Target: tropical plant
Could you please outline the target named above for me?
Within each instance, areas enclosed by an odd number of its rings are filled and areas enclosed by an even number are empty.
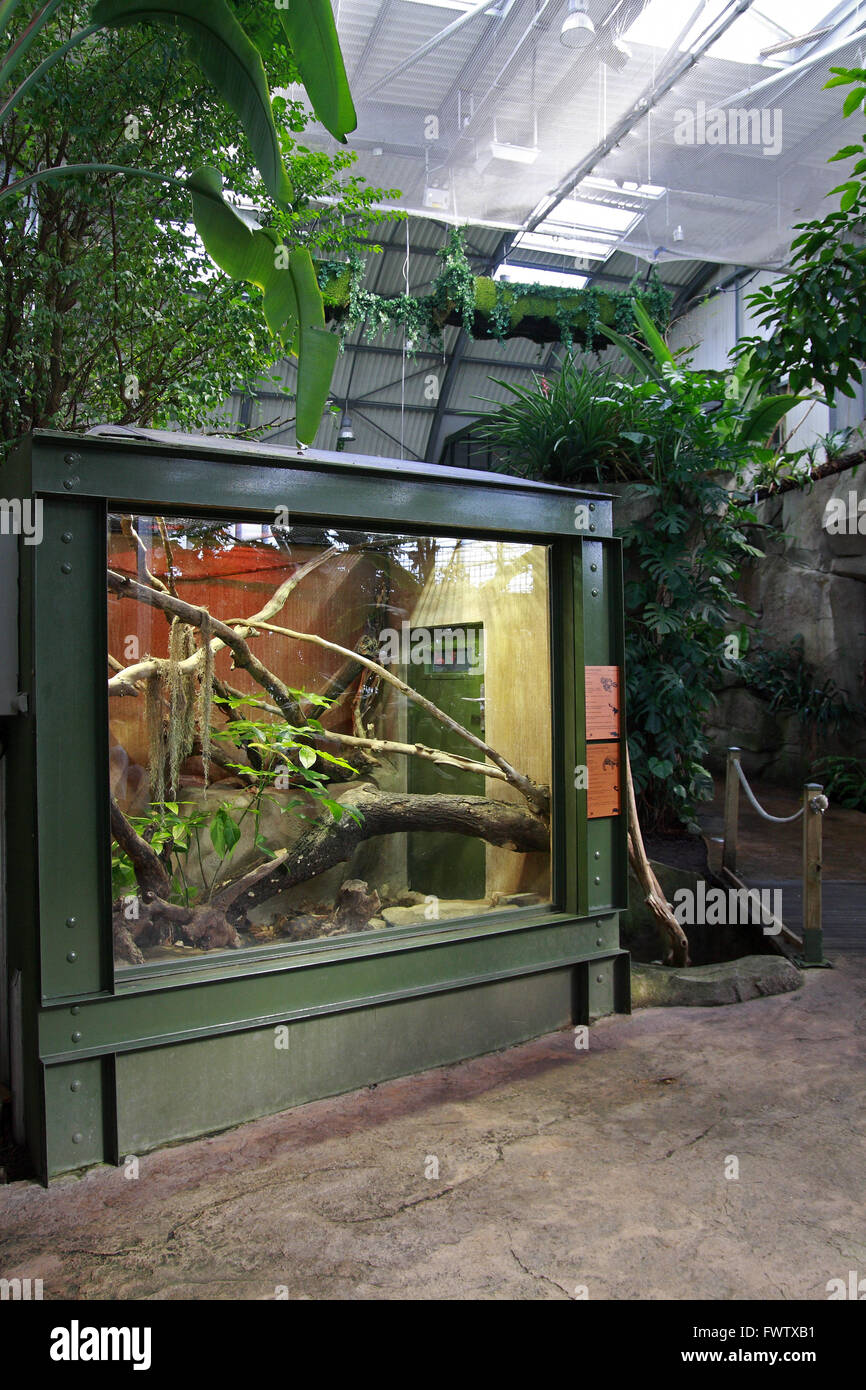
[[[746,639],[740,618],[746,606],[735,589],[742,562],[762,554],[747,532],[758,520],[749,505],[750,482],[761,462],[776,455],[769,440],[796,397],[764,394],[742,362],[730,376],[690,370],[687,362],[674,356],[643,304],[634,304],[637,333],[630,338],[609,327],[602,331],[620,350],[633,375],[618,380],[611,369],[593,369],[568,360],[553,381],[537,378],[533,388],[511,388],[515,399],[486,418],[482,429],[488,442],[507,456],[507,467],[552,481],[625,483],[625,496],[639,508],[635,519],[622,527],[626,565],[626,672],[633,779],[644,825],[659,830],[682,824],[695,828],[698,803],[712,795],[712,780],[704,762],[709,748],[704,725],[724,673],[734,670],[728,641],[735,627]]]
[[[445,324],[459,326],[476,339],[522,337],[541,343],[559,341],[570,350],[576,343],[596,352],[603,346],[602,325],[630,326],[638,287],[637,279],[624,291],[593,286],[575,289],[536,284],[495,281],[488,276],[474,276],[466,252],[464,228],[452,228],[437,254],[442,264],[427,294],[386,297],[364,287],[365,264],[360,256],[320,262],[316,272],[331,316],[342,324],[363,327],[370,338],[379,332],[402,331],[409,342],[440,345]],[[670,291],[653,274],[640,291],[655,323],[667,324],[672,298]]]
[[[814,764],[812,773],[822,781],[825,793],[830,801],[847,809],[866,812],[866,763],[853,757],[839,756],[837,757],[825,757]]]
[[[191,801],[165,800],[153,803],[147,816],[129,817],[129,823],[162,859],[171,878],[171,901],[186,908],[207,900],[216,892],[242,835],[245,822],[252,824],[252,844],[267,859],[276,858],[261,830],[261,817],[266,803],[306,821],[314,821],[305,808],[318,806],[337,822],[345,815],[360,824],[363,816],[352,805],[339,802],[328,794],[329,775],[317,764],[340,770],[338,775],[353,777],[356,771],[346,760],[310,745],[310,739],[325,731],[320,720],[310,714],[299,727],[268,717],[255,718],[255,712],[269,709],[266,702],[253,696],[216,695],[214,705],[232,715],[222,727],[211,730],[211,737],[225,742],[233,756],[242,750],[248,761],[225,760],[224,767],[241,778],[243,785],[230,800],[223,800],[211,811]],[[115,898],[136,890],[135,867],[129,854],[114,840],[112,847],[112,891]],[[293,689],[289,693],[309,708],[327,709],[332,702],[321,696]],[[202,836],[206,833],[218,858],[209,877],[205,868]],[[293,789],[301,793],[286,800],[272,792]],[[188,859],[193,851],[197,875],[188,871]]]
[[[753,355],[753,369],[768,381],[786,375],[794,392],[817,382],[826,392],[832,405],[836,391],[853,399],[866,354],[866,240],[866,136],[834,153],[830,162],[856,159],[849,177],[827,195],[841,194],[838,211],[796,225],[789,268],[780,278],[749,296],[748,302],[763,333],[742,338],[735,351]],[[862,113],[866,102],[866,68],[834,68],[826,88],[851,87],[842,106],[845,118]]]
[[[806,660],[802,635],[785,646],[769,650],[759,642],[753,645],[748,655],[741,661],[739,670],[745,685],[766,701],[773,713],[794,714],[814,733],[838,733],[862,713],[830,676],[819,684],[814,667]]]
[[[535,374],[533,385],[527,388],[492,378],[514,397],[480,422],[476,438],[494,447],[510,472],[547,481],[574,482],[644,478],[644,467],[636,456],[635,416],[637,403],[630,387],[617,378],[609,367],[595,367],[576,362],[570,353],[552,378]]]
[[[277,54],[287,79],[301,78],[318,119],[342,143],[356,122],[329,0],[292,0],[265,13],[246,2],[233,8],[223,0],[97,0],[83,25],[44,52],[44,41],[61,0],[49,0],[28,19],[15,18],[21,0],[5,0],[0,7],[0,30],[11,42],[0,64],[0,128],[17,120],[23,145],[30,134],[20,117],[30,96],[58,64],[99,49],[106,32],[134,26],[165,27],[188,38],[188,52],[243,128],[265,193],[277,210],[290,211],[295,194],[285,166],[284,153],[274,114],[261,52]],[[72,178],[119,175],[160,185],[164,196],[170,192],[187,194],[199,235],[212,259],[236,280],[246,280],[263,291],[267,325],[281,351],[299,353],[296,431],[300,440],[309,442],[321,421],[339,341],[327,328],[309,248],[284,239],[279,225],[253,228],[223,197],[223,169],[207,166],[184,173],[131,166],[113,159],[69,162],[64,151],[57,163],[20,174],[17,157],[7,160],[0,200],[8,204],[31,198],[34,189]],[[21,66],[31,49],[40,60],[22,77]],[[252,38],[239,20],[246,18]]]
[[[216,273],[189,218],[189,194],[170,185],[156,196],[152,182],[94,174],[38,184],[4,203],[0,227],[0,434],[3,450],[36,427],[78,430],[103,421],[198,430],[246,429],[230,416],[230,392],[262,382],[287,395],[282,417],[291,422],[295,412],[284,375],[274,375],[274,344],[262,314],[260,291]],[[90,45],[85,66],[74,52],[54,65],[0,129],[0,166],[23,176],[60,161],[112,163],[119,147],[134,150],[137,161],[167,174],[219,160],[232,187],[250,204],[261,198],[261,183],[240,126],[164,26],[147,32],[125,30],[103,34]],[[272,213],[284,239],[306,246],[314,256],[344,254],[358,235],[368,235],[383,214],[371,205],[384,195],[352,175],[353,153],[341,147],[329,156],[300,146],[308,116],[300,101],[274,98],[275,121],[296,188],[293,205]],[[65,11],[48,25],[27,57],[34,63],[61,43],[72,19]]]

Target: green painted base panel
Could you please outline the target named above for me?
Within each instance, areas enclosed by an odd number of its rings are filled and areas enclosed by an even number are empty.
[[[282,1031],[271,1027],[117,1056],[116,1067],[119,1148],[122,1155],[142,1152],[172,1140],[197,1136],[317,1099],[494,1051],[569,1025],[574,1011],[572,968],[451,992],[288,1023],[288,1047],[277,1047]]]

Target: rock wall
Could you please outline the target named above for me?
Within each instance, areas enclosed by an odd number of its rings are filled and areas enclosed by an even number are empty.
[[[861,464],[816,482],[810,492],[793,490],[760,502],[756,509],[761,522],[776,527],[779,534],[762,542],[767,556],[744,569],[740,590],[757,617],[747,619],[769,649],[785,646],[801,634],[806,660],[815,668],[818,686],[830,676],[853,703],[866,701],[866,469]],[[713,749],[712,764],[722,766],[727,745],[737,745],[752,754],[744,763],[747,769],[783,783],[802,779],[815,755],[851,755],[866,758],[866,722],[840,736],[811,735],[796,715],[774,716],[766,702],[740,684],[734,682],[721,696],[710,726]],[[836,512],[845,512],[844,528],[836,534],[827,526]],[[862,512],[858,529],[856,508],[862,502]],[[852,497],[855,517],[848,518]]]

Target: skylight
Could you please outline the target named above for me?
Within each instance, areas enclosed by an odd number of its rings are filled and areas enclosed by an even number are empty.
[[[583,288],[587,282],[587,276],[566,271],[503,262],[495,271],[492,278],[503,283],[536,284],[568,288],[576,290]]]
[[[710,56],[740,63],[752,63],[775,67],[790,60],[786,52],[770,59],[760,57],[761,50],[786,39],[804,36],[820,26],[828,14],[829,0],[759,0],[759,4],[743,14],[709,50]],[[645,45],[666,51],[672,47],[694,12],[694,0],[650,0],[649,4],[623,35],[625,42]],[[688,51],[729,8],[730,0],[705,0],[702,12],[679,44],[680,51]]]
[[[406,3],[422,4],[428,7],[439,8],[455,11],[466,11],[472,8],[477,0],[406,0]]]

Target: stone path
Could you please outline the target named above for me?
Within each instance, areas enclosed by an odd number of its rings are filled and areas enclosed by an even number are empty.
[[[283,1287],[293,1299],[569,1299],[585,1286],[590,1299],[825,1299],[827,1280],[866,1270],[866,955],[847,951],[836,970],[808,972],[798,992],[719,1009],[650,1009],[603,1021],[591,1030],[589,1051],[576,1051],[571,1030],[502,1053],[308,1106],[224,1134],[142,1156],[137,1180],[105,1168],[43,1188],[21,1182],[0,1189],[1,1275],[43,1278],[45,1297],[266,1300]]]

